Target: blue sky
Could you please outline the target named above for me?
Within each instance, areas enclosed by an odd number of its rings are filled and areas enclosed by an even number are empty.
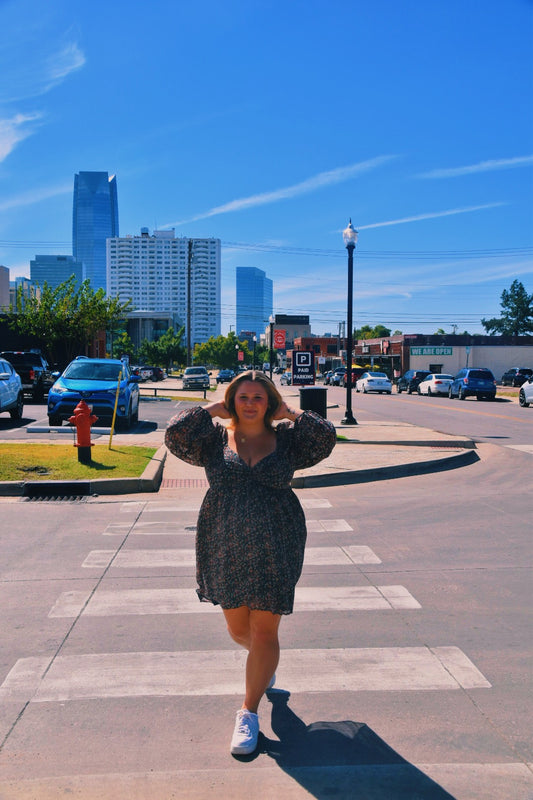
[[[500,294],[516,277],[533,292],[533,3],[529,0],[374,0],[364,3],[353,0],[154,0],[150,3],[66,0],[0,0],[0,261],[15,275],[29,275],[29,261],[36,253],[70,253],[73,175],[80,170],[105,170],[117,176],[120,235],[137,234],[141,227],[175,227],[177,236],[215,236],[222,240],[222,332],[235,325],[235,266],[257,266],[274,281],[274,312],[310,314],[314,334],[335,331],[346,316],[347,257],[341,234],[350,217],[359,232],[354,271],[354,326],[382,324],[405,333],[462,330],[484,332],[479,319],[500,315]]]

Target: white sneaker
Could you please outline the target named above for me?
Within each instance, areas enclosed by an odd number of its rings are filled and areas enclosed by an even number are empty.
[[[245,709],[237,711],[235,727],[231,743],[231,754],[238,755],[250,754],[255,751],[258,741],[259,726],[258,715]]]

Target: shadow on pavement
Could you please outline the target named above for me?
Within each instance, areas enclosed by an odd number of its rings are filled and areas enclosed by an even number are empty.
[[[404,759],[364,723],[351,721],[318,721],[307,725],[288,707],[289,693],[277,689],[267,693],[272,706],[271,726],[280,741],[273,741],[261,735],[258,752],[266,753],[289,775],[314,797],[323,800],[338,798],[354,800],[455,800],[452,796],[416,767]]]

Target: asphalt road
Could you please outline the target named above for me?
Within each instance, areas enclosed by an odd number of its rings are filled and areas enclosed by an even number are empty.
[[[193,556],[195,520],[203,489],[170,489],[151,495],[94,498],[81,502],[34,502],[17,498],[0,499],[0,606],[2,610],[2,646],[0,650],[0,799],[5,800],[51,800],[66,795],[82,800],[107,799],[302,798],[365,800],[529,800],[533,797],[531,587],[531,502],[533,478],[532,453],[514,448],[532,445],[531,409],[434,398],[354,395],[354,415],[367,419],[398,419],[395,414],[412,414],[407,421],[458,433],[480,421],[485,428],[478,463],[448,472],[352,486],[299,490],[309,528],[308,550],[294,614],[281,622],[282,653],[276,691],[262,701],[260,716],[262,733],[259,752],[241,760],[229,756],[229,741],[242,689],[242,655],[228,638],[219,610],[195,602]],[[140,425],[163,427],[172,412],[171,404],[143,402]],[[42,407],[27,405],[24,416],[38,419]],[[10,419],[0,429],[2,440],[10,437]],[[431,413],[444,423],[428,424]]]
[[[493,401],[478,401],[474,398],[468,398],[464,401],[442,397],[432,397],[392,393],[392,395],[366,394],[352,392],[352,406],[355,417],[362,415],[361,419],[372,420],[391,420],[404,422],[451,434],[468,436],[476,441],[498,443],[509,445],[533,444],[533,407],[523,408],[519,406],[516,393],[514,397],[504,396]],[[328,402],[336,402],[342,406],[346,404],[346,390],[331,386],[328,390]]]

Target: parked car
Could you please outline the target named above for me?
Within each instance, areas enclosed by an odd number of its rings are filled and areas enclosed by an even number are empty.
[[[449,386],[453,382],[454,378],[452,375],[440,373],[430,373],[418,384],[417,391],[419,395],[426,394],[429,396],[434,395],[448,395]]]
[[[281,384],[286,385],[291,385],[292,383],[292,376],[291,372],[285,372],[281,375],[280,382]]]
[[[48,417],[50,426],[59,426],[71,417],[76,406],[83,399],[92,408],[92,412],[98,417],[99,422],[111,424],[115,405],[119,373],[121,373],[120,385],[116,415],[116,428],[128,428],[138,420],[139,400],[139,377],[132,375],[128,365],[119,359],[100,359],[79,357],[72,361],[50,389],[48,396]]]
[[[459,400],[464,400],[469,396],[475,396],[477,400],[485,399],[494,400],[496,395],[496,383],[493,374],[489,369],[483,368],[463,368],[455,377],[448,390],[448,396],[452,398],[457,396]]]
[[[529,407],[530,404],[533,404],[533,375],[524,382],[520,388],[519,395],[519,405],[522,407]]]
[[[533,376],[533,369],[520,367],[515,367],[506,371],[502,376],[500,381],[502,386],[508,386],[519,387],[528,379]]]
[[[39,350],[15,351],[14,350],[0,352],[0,357],[8,361],[20,376],[24,393],[30,395],[34,401],[41,402],[53,383],[54,379],[48,363]]]
[[[231,382],[235,376],[234,370],[230,369],[223,369],[219,371],[217,377],[216,375],[216,380],[217,384],[228,382]]]
[[[343,383],[343,380],[346,369],[345,367],[341,367],[334,370],[332,375],[330,378],[330,385],[339,386]]]
[[[155,366],[150,368],[152,372],[151,379],[154,382],[163,381],[166,377],[166,375],[162,368],[158,366]]]
[[[392,393],[392,386],[391,382],[386,374],[381,372],[364,372],[355,384],[356,392],[364,392],[362,393],[374,392],[390,394]]]
[[[204,366],[198,366],[194,367],[187,367],[184,372],[182,382],[183,389],[208,389],[210,386],[210,379],[207,370]]]
[[[366,370],[362,367],[352,367],[351,380],[352,387],[355,387],[358,379],[363,375]],[[347,385],[347,369],[343,376],[343,386],[346,387]]]
[[[409,395],[410,394],[417,390],[420,382],[431,373],[427,370],[409,370],[397,380],[397,392],[400,393],[405,390]]]
[[[0,413],[9,412],[12,419],[21,419],[23,414],[24,396],[21,378],[10,362],[4,359],[0,359]]]
[[[324,385],[329,385],[330,383],[331,377],[333,374],[333,370],[329,370],[324,374],[324,378],[323,381]]]

